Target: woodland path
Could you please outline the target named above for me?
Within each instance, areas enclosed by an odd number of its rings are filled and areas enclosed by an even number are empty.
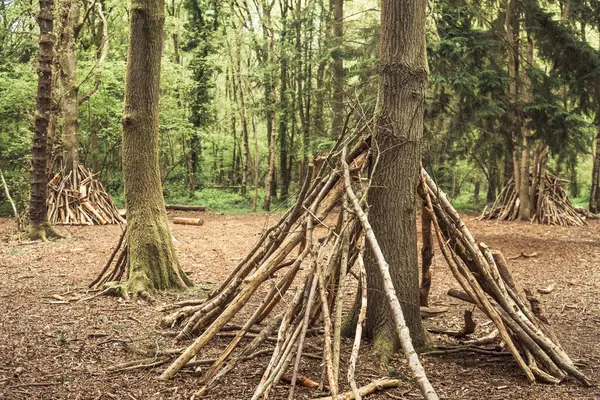
[[[20,244],[15,242],[0,241],[0,399],[189,399],[199,387],[192,372],[179,374],[173,382],[157,381],[159,369],[107,374],[104,369],[112,364],[141,357],[127,351],[132,346],[150,349],[168,347],[170,341],[159,333],[160,307],[175,300],[197,296],[222,280],[251,247],[270,217],[264,214],[224,215],[207,213],[202,215],[204,227],[173,225],[179,257],[184,269],[199,286],[187,293],[159,294],[149,303],[120,300],[104,296],[77,303],[60,304],[60,299],[83,295],[81,291],[98,273],[118,239],[119,227],[59,227],[58,231],[69,238],[53,243]],[[591,221],[587,227],[551,227],[515,222],[480,221],[466,215],[465,221],[477,239],[503,251],[506,257],[536,253],[535,257],[510,260],[509,264],[519,285],[541,289],[555,283],[555,289],[549,294],[540,296],[561,343],[573,359],[583,362],[582,370],[596,383],[600,383],[600,221]],[[439,394],[447,399],[564,400],[600,399],[600,388],[585,389],[570,381],[558,387],[547,385],[529,385],[511,358],[462,353],[454,355],[424,357],[424,366]],[[435,256],[431,304],[450,306],[451,312],[427,320],[426,326],[460,331],[465,305],[444,295],[449,288],[458,288],[440,255]],[[208,398],[217,399],[247,399],[260,377],[263,359],[246,362]],[[357,369],[357,380],[360,385],[389,373],[404,377],[407,373],[402,360],[393,363],[389,371],[381,369],[370,355],[366,345]],[[420,398],[414,386],[407,380],[404,386],[370,398],[381,399]],[[16,229],[11,220],[0,219],[0,238],[4,239]],[[304,373],[318,381],[320,368],[317,363],[303,365]],[[477,312],[477,336],[492,329]],[[273,391],[273,399],[287,398],[287,386],[283,385]],[[297,398],[317,397],[314,391],[299,389]],[[188,213],[171,213],[170,216],[192,216]],[[433,337],[437,343],[447,339],[437,335]],[[213,355],[210,349],[202,357],[209,358]]]

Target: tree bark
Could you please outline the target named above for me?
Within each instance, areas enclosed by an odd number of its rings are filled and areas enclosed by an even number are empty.
[[[30,238],[45,240],[49,236],[55,235],[47,220],[47,211],[46,200],[48,177],[47,173],[48,153],[47,139],[49,123],[53,109],[52,88],[52,67],[54,55],[54,39],[53,35],[54,17],[53,12],[54,0],[40,0],[40,11],[37,17],[37,21],[40,28],[38,64],[38,78],[35,126],[32,147],[32,169],[30,191],[29,220],[30,225],[29,234]]]
[[[334,42],[334,47],[332,53],[333,62],[332,63],[332,70],[333,90],[331,102],[332,114],[332,119],[331,134],[332,138],[337,138],[342,132],[344,121],[344,68],[342,55],[343,35],[344,31],[343,18],[343,10],[344,0],[335,0],[333,6],[333,23],[332,23]]]
[[[507,35],[506,38],[508,53],[509,92],[509,105],[510,127],[513,131],[512,138],[513,147],[512,152],[513,171],[516,188],[520,188],[521,169],[519,163],[520,133],[519,116],[516,108],[518,99],[518,82],[519,60],[519,25],[517,5],[519,0],[507,0],[507,6],[505,26]]]
[[[589,212],[596,213],[600,212],[600,116],[596,116],[596,130],[597,128],[596,143],[593,165],[592,176],[592,181],[590,193],[589,208]]]
[[[246,116],[245,99],[241,76],[241,45],[239,37],[236,46],[236,68],[233,72],[233,79],[234,83],[233,88],[235,92],[237,88],[238,110],[242,131],[243,153],[243,161],[241,185],[241,194],[245,196],[247,193],[247,188],[250,160],[248,125]]]
[[[263,33],[266,43],[264,51],[264,59],[266,62],[263,80],[266,119],[267,125],[268,151],[268,164],[267,177],[265,187],[265,196],[263,206],[264,211],[270,211],[271,205],[271,199],[277,195],[276,190],[276,171],[275,167],[276,161],[276,139],[274,133],[275,116],[274,83],[273,76],[269,68],[274,59],[274,35],[271,18],[271,13],[274,3],[267,0],[262,0],[262,7]]]
[[[123,160],[125,195],[128,224],[127,236],[129,247],[129,280],[123,289],[135,295],[145,296],[151,291],[172,288],[184,288],[189,282],[179,267],[166,214],[162,193],[159,164],[158,137],[160,74],[164,19],[164,0],[132,0],[131,6],[130,35],[123,121]]]
[[[376,122],[373,148],[372,184],[368,198],[371,207],[369,218],[384,255],[389,264],[392,280],[400,299],[407,324],[416,348],[425,348],[426,336],[421,323],[419,301],[419,273],[416,223],[417,185],[419,180],[420,162],[423,133],[424,105],[428,76],[428,70],[425,46],[425,0],[408,0],[400,2],[392,0],[383,0],[381,11],[380,67],[379,95],[375,114]],[[399,347],[388,303],[384,294],[384,283],[379,273],[373,249],[368,248],[366,262],[369,292],[366,333],[368,337],[374,340],[377,351],[386,359]]]
[[[66,169],[66,173],[72,172],[74,187],[78,187],[77,173],[77,167],[79,163],[78,146],[78,118],[79,114],[78,91],[76,40],[75,33],[79,18],[79,3],[75,0],[61,0],[59,10],[60,21],[59,38],[59,57],[61,96],[62,135],[63,149],[63,165]]]
[[[522,147],[521,160],[521,165],[519,195],[520,202],[519,209],[519,218],[523,221],[529,221],[531,214],[530,188],[531,184],[529,177],[530,173],[530,154],[529,131],[526,123],[522,123],[521,128]],[[532,102],[531,83],[526,70],[522,68],[521,93],[523,104],[528,104]],[[528,45],[526,58],[529,66],[533,66],[533,38],[529,34],[527,40]],[[531,188],[532,192],[536,188]]]
[[[279,105],[278,133],[280,149],[279,169],[281,186],[280,187],[280,198],[285,201],[289,194],[289,187],[291,179],[291,175],[288,166],[288,121],[290,117],[290,111],[288,101],[288,57],[287,50],[288,24],[287,15],[289,8],[287,1],[281,3],[281,19],[282,27],[280,37],[281,49],[280,72]]]

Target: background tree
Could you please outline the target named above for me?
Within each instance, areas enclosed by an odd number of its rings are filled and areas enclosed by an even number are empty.
[[[37,19],[40,30],[39,40],[38,71],[37,106],[35,118],[35,129],[32,150],[32,170],[30,192],[29,217],[30,226],[29,236],[33,239],[44,239],[57,236],[49,225],[47,216],[46,197],[48,178],[47,173],[48,153],[47,142],[48,128],[52,106],[52,68],[54,53],[53,49],[54,43],[53,29],[54,21],[53,8],[54,4],[53,0],[41,0],[40,9]]]

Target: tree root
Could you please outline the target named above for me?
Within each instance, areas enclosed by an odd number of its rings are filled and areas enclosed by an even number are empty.
[[[37,227],[30,227],[28,233],[28,238],[31,240],[41,240],[42,242],[46,242],[49,240],[64,239],[65,237],[57,233],[49,223],[46,222]]]

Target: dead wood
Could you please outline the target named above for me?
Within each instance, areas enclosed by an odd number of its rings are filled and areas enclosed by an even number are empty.
[[[23,228],[21,219],[16,207],[15,203],[10,194],[10,192],[4,176],[1,168],[0,171],[0,179],[2,183],[6,197],[8,200],[11,206],[15,220],[17,224],[17,229],[22,230]]]
[[[507,260],[513,260],[521,258],[533,258],[539,255],[535,251],[534,253],[528,254],[524,252],[521,252],[519,255],[511,257],[508,257]]]
[[[173,219],[173,223],[175,224],[188,225],[192,225],[201,226],[205,223],[204,222],[201,218],[192,218],[176,217]]]
[[[368,157],[368,143],[360,134],[342,139],[326,157],[321,158],[305,180],[296,203],[272,226],[264,231],[252,249],[221,284],[204,299],[183,302],[168,308],[173,311],[163,320],[163,326],[177,330],[176,340],[187,343],[185,348],[170,352],[161,379],[170,379],[182,369],[195,365],[199,353],[217,337],[230,339],[228,344],[211,363],[200,379],[201,387],[197,395],[208,395],[239,363],[258,352],[270,356],[261,368],[263,373],[251,399],[268,398],[273,387],[283,379],[290,382],[289,398],[294,398],[295,387],[304,380],[299,370],[301,358],[307,355],[305,348],[315,348],[308,338],[312,333],[323,337],[321,365],[323,369],[322,381],[326,379],[333,398],[358,398],[388,384],[390,380],[378,381],[359,389],[354,382],[354,371],[359,354],[364,318],[359,318],[348,370],[348,380],[352,391],[343,394],[339,379],[340,331],[338,327],[341,306],[344,302],[344,281],[349,273],[363,281],[365,276],[362,255],[363,243],[368,242],[375,252],[398,335],[416,383],[425,399],[438,399],[413,348],[389,274],[389,269],[367,217],[368,204],[364,202],[369,186],[361,179]],[[587,385],[587,379],[575,366],[519,293],[503,257],[475,240],[457,212],[425,171],[419,191],[441,251],[462,290],[457,296],[475,305],[491,319],[497,328],[497,335],[530,381],[562,380],[568,373]],[[368,288],[364,282],[361,286],[360,316],[365,313]],[[103,280],[125,273],[114,267],[106,267]],[[324,222],[333,210],[343,206],[336,223]],[[474,322],[467,316],[463,337],[474,330]],[[123,252],[112,254],[110,264],[121,265]],[[360,188],[361,201],[357,195],[356,188]]]
[[[197,205],[182,205],[170,204],[166,204],[165,207],[167,210],[180,211],[191,211],[202,212],[206,211],[206,207],[205,206]]]
[[[466,226],[456,211],[427,173],[423,170],[422,194],[426,199],[442,252],[464,292],[453,290],[449,291],[448,295],[476,304],[495,324],[502,339],[515,359],[530,381],[537,379],[547,382],[560,382],[569,374],[586,386],[590,386],[590,382],[586,376],[579,371],[557,341],[551,330],[522,299],[519,295],[504,258],[494,253],[483,243],[477,244]]]
[[[549,294],[554,291],[556,285],[557,284],[553,283],[548,286],[544,288],[538,288],[537,291],[541,294]]]
[[[387,389],[399,387],[403,382],[399,379],[383,378],[372,382],[367,385],[360,387],[358,390],[360,396],[365,396]],[[344,393],[337,397],[338,400],[348,400],[357,399],[354,392],[350,391]],[[317,400],[332,400],[335,398],[332,396],[328,397],[323,397]]]
[[[570,226],[579,226],[586,225],[586,218],[595,218],[595,215],[588,212],[584,209],[573,205],[568,197],[567,193],[562,186],[562,180],[547,172],[543,166],[537,168],[534,164],[534,172],[532,176],[531,195],[532,221],[540,224]],[[486,207],[481,215],[481,219],[517,220],[520,203],[518,191],[515,187],[514,179],[511,179],[502,190],[491,207]],[[545,163],[544,157],[537,159],[539,163]]]
[[[125,220],[120,214],[114,203],[112,198],[106,191],[104,187],[94,174],[87,170],[83,165],[80,164],[69,172],[65,168],[56,173],[48,183],[47,201],[49,222],[56,225],[92,225],[125,224]]]

